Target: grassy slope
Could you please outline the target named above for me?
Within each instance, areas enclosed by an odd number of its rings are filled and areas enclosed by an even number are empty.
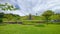
[[[32,16],[32,20],[43,20],[44,18],[40,16]],[[21,20],[28,20],[29,18],[29,16],[21,16]]]
[[[26,25],[14,24],[7,24],[9,25],[1,26],[0,27],[0,34],[60,34],[60,25],[53,25],[55,24],[51,25],[53,24],[45,25],[45,27],[37,27],[33,25]]]

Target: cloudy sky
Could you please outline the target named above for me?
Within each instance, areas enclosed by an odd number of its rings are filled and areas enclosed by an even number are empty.
[[[6,3],[6,2],[11,4],[18,8],[20,8],[20,10],[12,11],[7,12],[9,11],[5,12],[7,13],[11,13],[18,14],[22,16],[27,15],[30,13],[34,15],[37,13],[40,14],[44,12],[46,10],[52,10],[56,12],[59,12],[60,10],[60,0],[0,0],[0,3]]]

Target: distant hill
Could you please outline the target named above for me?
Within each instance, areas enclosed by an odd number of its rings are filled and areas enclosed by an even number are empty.
[[[4,22],[19,22],[23,20],[29,20],[29,15],[24,16],[20,16],[15,14],[10,14],[12,13],[9,14],[0,13],[0,17],[1,15],[2,14],[3,23]],[[44,17],[42,16],[36,16],[32,15],[32,20],[44,20]]]
[[[11,14],[3,14],[3,22],[13,22],[20,21],[20,16],[19,15]]]

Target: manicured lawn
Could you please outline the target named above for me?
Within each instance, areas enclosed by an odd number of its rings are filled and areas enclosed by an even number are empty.
[[[45,23],[45,27],[38,27],[34,25],[26,25],[14,24],[10,24],[6,25],[0,26],[0,34],[60,34],[60,25],[55,24],[51,24],[47,25]]]

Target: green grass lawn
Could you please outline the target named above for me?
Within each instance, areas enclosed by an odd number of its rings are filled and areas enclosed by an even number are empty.
[[[9,25],[4,25],[0,26],[0,34],[60,34],[60,25],[55,24],[51,24],[47,25],[45,23],[45,27],[38,27],[35,25],[26,25],[14,24],[7,24]]]

